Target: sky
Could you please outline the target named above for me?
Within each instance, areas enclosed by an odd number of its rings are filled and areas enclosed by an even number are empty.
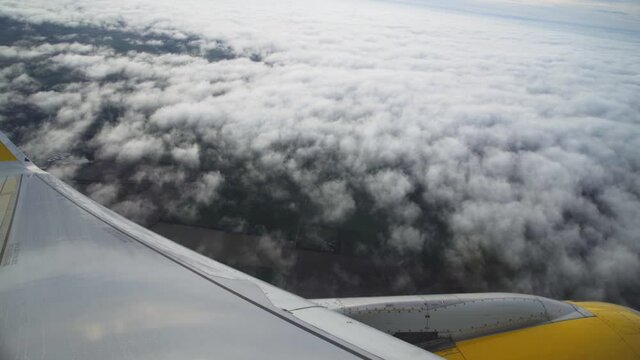
[[[640,29],[640,1],[636,0],[521,0],[458,0],[454,1],[426,0],[398,0],[397,3],[412,4],[410,5],[452,10],[470,14],[498,17],[521,21],[540,26],[552,26],[569,30],[596,33],[600,31],[610,31],[631,36],[637,36]]]
[[[601,299],[638,306],[640,269],[640,49],[637,34],[638,2],[617,1],[468,1],[446,6],[439,2],[331,1],[159,1],[34,1],[0,1],[0,18],[5,32],[0,38],[0,125],[38,165],[71,182],[97,201],[143,224],[165,219],[260,235],[272,242],[274,251],[293,237],[329,248],[339,245],[354,256],[367,256],[394,275],[384,280],[390,293],[514,291],[566,299]],[[335,276],[349,286],[375,281],[335,269]]]

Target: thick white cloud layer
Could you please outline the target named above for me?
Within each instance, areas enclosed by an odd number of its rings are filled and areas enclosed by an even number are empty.
[[[159,205],[141,195],[118,200],[119,183],[94,185],[87,190],[95,198],[141,221],[159,208],[196,217],[198,205],[216,201],[219,188],[226,183],[225,172],[210,164],[214,155],[244,162],[242,181],[262,181],[271,174],[285,174],[319,210],[317,222],[336,225],[356,211],[359,195],[372,199],[371,212],[384,214],[389,224],[381,242],[399,254],[439,251],[447,277],[474,290],[496,289],[581,298],[605,298],[632,304],[628,293],[639,285],[640,271],[640,100],[640,43],[528,27],[472,16],[462,16],[405,5],[358,1],[325,2],[321,5],[306,2],[210,1],[193,0],[176,3],[138,0],[134,1],[4,2],[0,13],[27,22],[100,27],[187,40],[198,49],[192,54],[134,52],[120,53],[107,46],[93,46],[72,42],[39,45],[19,44],[0,48],[0,58],[19,63],[0,70],[1,106],[18,103],[29,104],[51,117],[38,131],[29,135],[21,146],[37,160],[59,152],[72,151],[81,140],[94,150],[95,159],[135,168],[126,181],[151,182],[159,191],[164,184],[181,184],[183,199]],[[19,66],[44,57],[52,69],[68,69],[85,79],[42,92]],[[83,138],[105,106],[115,106],[122,112],[88,139]],[[202,55],[223,43],[235,57],[212,62]],[[441,220],[446,231],[435,231],[430,219]]]

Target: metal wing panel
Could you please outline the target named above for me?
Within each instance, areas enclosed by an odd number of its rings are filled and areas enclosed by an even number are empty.
[[[57,192],[37,174],[24,174],[7,245],[14,249],[12,262],[4,262],[0,272],[0,357],[4,360],[33,358],[56,359],[179,359],[223,358],[334,359],[375,358],[365,352],[313,331],[294,321],[270,312],[216,284],[152,250],[84,210]]]
[[[0,131],[0,143],[10,154],[0,154],[0,206],[3,210],[0,227],[0,242],[5,250],[0,256],[0,359],[211,359],[271,358],[276,359],[381,359],[440,359],[434,355],[250,276],[191,251],[148,230],[97,204],[34,165]],[[314,308],[313,312],[296,310]]]

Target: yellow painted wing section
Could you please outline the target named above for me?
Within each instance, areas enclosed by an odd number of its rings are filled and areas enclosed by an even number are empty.
[[[463,358],[467,360],[494,360],[499,359],[522,360],[552,359],[557,360],[599,360],[603,359],[634,360],[640,359],[640,316],[623,307],[602,303],[576,303],[593,313],[596,317],[591,317],[564,321],[477,338],[456,343],[457,352],[452,352],[452,348],[436,353],[446,359],[457,360]]]
[[[0,142],[0,161],[14,161],[18,160],[16,158],[6,146]]]

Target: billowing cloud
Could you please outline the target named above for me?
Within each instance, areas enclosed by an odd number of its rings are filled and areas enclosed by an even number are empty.
[[[386,281],[394,292],[468,291],[498,290],[527,292],[562,298],[603,299],[637,305],[640,270],[640,107],[640,45],[633,41],[552,30],[401,5],[359,1],[314,4],[302,1],[285,6],[249,1],[190,1],[179,4],[138,0],[131,2],[7,2],[0,9],[9,30],[21,37],[0,47],[1,124],[39,165],[61,152],[72,155],[59,174],[82,185],[90,196],[143,223],[162,218],[283,239],[319,239],[336,244],[327,247],[372,258],[392,276],[368,280],[338,266],[335,275],[349,284]]]

